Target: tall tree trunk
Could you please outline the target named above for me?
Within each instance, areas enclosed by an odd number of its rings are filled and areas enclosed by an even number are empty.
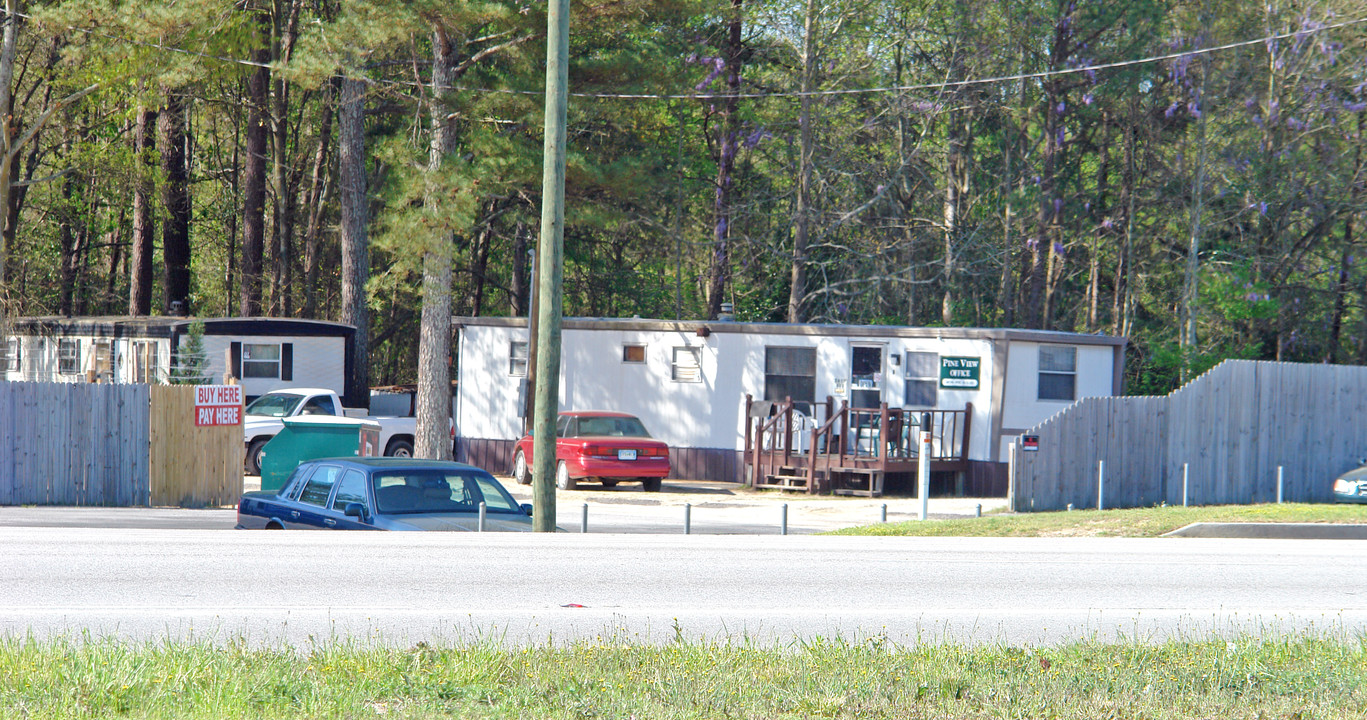
[[[165,105],[159,117],[158,128],[162,173],[164,177],[162,200],[165,210],[162,231],[163,254],[165,278],[164,309],[169,312],[178,301],[184,312],[191,312],[189,305],[191,248],[190,243],[191,203],[188,184],[187,136],[184,100],[182,95],[168,90]]]
[[[512,251],[512,278],[510,292],[510,308],[512,316],[517,317],[527,316],[529,312],[529,277],[527,257],[528,249],[527,229],[524,222],[518,220],[514,233]]]
[[[418,364],[417,423],[416,456],[425,458],[450,459],[451,445],[448,431],[450,412],[450,356],[452,249],[456,239],[448,229],[437,229],[438,235],[423,256],[422,306]],[[440,172],[444,159],[456,150],[456,130],[444,104],[445,95],[453,80],[454,49],[444,29],[438,26],[433,32],[433,60],[430,116],[432,133],[429,168],[434,177]],[[437,203],[436,197],[428,197],[426,202]]]
[[[153,130],[157,122],[157,112],[145,108],[138,108],[134,138],[133,232],[130,260],[130,280],[128,314],[136,316],[150,315],[151,309],[151,296],[153,285],[153,260],[155,240],[154,232],[153,201],[154,184],[150,168],[153,162],[154,135]]]
[[[109,262],[106,274],[106,281],[103,296],[97,304],[99,308],[112,314],[117,312],[118,303],[117,286],[118,279],[121,275],[120,269],[124,244],[121,237],[126,221],[127,206],[120,203],[119,216],[113,227],[106,235],[106,244],[110,249]]]
[[[1111,233],[1106,226],[1109,209],[1109,184],[1111,149],[1110,114],[1102,111],[1100,132],[1101,140],[1098,150],[1100,155],[1097,172],[1096,195],[1092,205],[1092,230],[1089,251],[1089,268],[1087,298],[1087,311],[1086,328],[1088,333],[1095,333],[1100,323],[1100,304],[1101,248],[1108,244]]]
[[[731,15],[727,28],[727,40],[724,48],[726,71],[727,96],[722,103],[722,136],[720,140],[714,206],[714,227],[713,248],[708,288],[707,311],[709,319],[717,319],[726,293],[730,272],[730,242],[733,218],[733,177],[739,144],[738,95],[741,89],[742,52],[743,48],[742,27],[742,12],[743,0],[731,0]]]
[[[317,300],[319,271],[321,262],[320,253],[322,216],[329,192],[331,173],[329,161],[333,120],[333,104],[336,97],[335,84],[326,84],[323,102],[324,108],[320,122],[318,141],[312,165],[308,194],[305,203],[308,215],[308,221],[304,236],[304,269],[305,279],[303,293],[304,302],[303,317],[318,318],[318,305]]]
[[[73,282],[73,315],[91,314],[89,309],[97,295],[95,288],[91,287],[91,267],[93,263],[95,245],[94,239],[98,234],[98,229],[105,226],[101,218],[101,208],[88,208],[87,212],[83,213],[79,227],[76,231],[76,244],[80,249],[77,253],[78,261]],[[97,196],[99,186],[97,180],[92,176],[83,177],[81,192],[85,198]]]
[[[258,67],[250,74],[248,82],[246,142],[246,156],[243,174],[243,232],[240,270],[241,282],[239,314],[245,317],[260,316],[262,309],[262,276],[265,242],[265,205],[266,197],[268,128],[270,71],[268,67]],[[266,47],[252,52],[253,60],[264,64],[270,62],[271,50]],[[258,10],[264,33],[270,31],[270,13]]]
[[[59,229],[61,284],[59,300],[60,314],[65,317],[69,317],[73,314],[74,300],[77,290],[77,276],[85,250],[80,240],[81,235],[75,229],[78,217],[75,207],[78,200],[77,189],[83,178],[76,172],[70,172],[63,178],[62,187],[63,208],[59,215]]]
[[[800,134],[799,170],[793,254],[791,259],[790,288],[787,311],[787,322],[800,323],[805,319],[803,301],[806,291],[806,257],[812,218],[811,186],[813,167],[812,93],[817,86],[817,54],[816,41],[818,0],[807,0],[804,21],[803,56],[799,123]]]
[[[1135,201],[1136,167],[1136,148],[1135,125],[1137,121],[1137,100],[1131,99],[1127,112],[1128,118],[1124,125],[1124,159],[1118,208],[1121,215],[1119,224],[1122,228],[1123,240],[1117,259],[1114,280],[1112,311],[1112,333],[1126,337],[1129,332],[1129,266],[1131,261],[1133,234],[1133,213]]]
[[[1197,125],[1197,161],[1192,186],[1188,256],[1186,260],[1179,312],[1179,346],[1185,351],[1182,365],[1181,380],[1185,382],[1191,378],[1191,354],[1195,352],[1197,345],[1197,322],[1196,317],[1200,261],[1199,256],[1201,244],[1205,176],[1207,160],[1207,113],[1204,104],[1205,82],[1209,73],[1210,53],[1202,53],[1200,57],[1201,76],[1196,87],[1196,107],[1200,114]],[[1208,36],[1210,23],[1208,3],[1203,2],[1200,13],[1201,38]]]
[[[949,114],[948,144],[945,173],[945,194],[943,202],[943,289],[941,301],[941,320],[946,327],[954,324],[953,306],[954,300],[954,289],[956,282],[956,255],[963,213],[963,206],[969,190],[968,161],[971,138],[965,111],[955,110]],[[957,102],[957,98],[951,98],[951,102]]]
[[[340,100],[338,107],[339,197],[341,209],[340,227],[342,264],[342,321],[355,327],[356,331],[350,367],[352,386],[365,391],[369,386],[369,315],[365,291],[369,270],[367,183],[364,140],[365,86],[362,80],[345,76],[341,81]],[[368,405],[368,392],[364,400]]]
[[[1025,281],[1025,302],[1021,320],[1027,328],[1042,329],[1049,327],[1052,308],[1053,278],[1061,273],[1061,247],[1057,241],[1058,227],[1063,201],[1057,175],[1063,144],[1061,115],[1067,108],[1059,106],[1064,102],[1064,80],[1052,75],[1043,82],[1044,105],[1042,122],[1044,138],[1042,143],[1039,190],[1040,200],[1036,218],[1035,237],[1028,243],[1029,269]],[[1050,49],[1049,70],[1062,69],[1071,53],[1073,12],[1071,8],[1057,18]]]
[[[272,315],[289,316],[293,314],[291,271],[293,267],[291,200],[294,196],[289,187],[288,123],[290,84],[284,73],[278,73],[275,78],[270,117],[270,129],[272,149],[273,203],[273,234],[274,246],[271,281],[271,303]],[[279,65],[289,65],[296,37],[296,29],[301,0],[273,0],[272,62]]]
[[[13,142],[18,130],[15,126],[15,118],[12,89],[17,48],[18,29],[22,19],[17,15],[19,11],[18,0],[5,0],[5,15],[3,25],[3,33],[0,37],[0,212],[6,211],[10,205],[12,177],[12,165],[8,160],[14,154]],[[9,257],[14,230],[9,224],[7,215],[6,222],[0,229],[0,302],[7,300],[9,276]]]
[[[469,315],[477,317],[482,314],[482,307],[487,281],[487,275],[490,247],[494,233],[493,224],[487,224],[477,233],[471,255],[469,301],[468,305]]]

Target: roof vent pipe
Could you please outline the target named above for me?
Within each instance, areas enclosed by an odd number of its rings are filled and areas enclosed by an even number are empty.
[[[729,321],[733,319],[733,303],[727,302],[720,303],[720,309],[717,318],[718,321]]]

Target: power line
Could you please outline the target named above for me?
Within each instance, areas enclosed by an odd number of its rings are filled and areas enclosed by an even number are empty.
[[[1188,57],[1196,57],[1291,38],[1299,38],[1367,23],[1367,16],[1318,27],[1279,33],[1217,46],[1133,59],[1072,68],[931,83],[860,88],[752,93],[600,93],[570,92],[571,97],[591,99],[719,101],[733,98],[740,99],[798,98],[924,91],[976,86],[1060,77],[1156,63]],[[124,37],[85,28],[67,25],[65,29],[118,42],[225,63],[257,68],[274,68],[272,64],[222,56]],[[545,91],[486,88],[455,85],[440,88],[448,91],[537,96],[543,96]],[[381,80],[362,78],[367,84],[429,89],[430,85],[412,81]],[[13,15],[46,25],[42,18],[16,11]]]

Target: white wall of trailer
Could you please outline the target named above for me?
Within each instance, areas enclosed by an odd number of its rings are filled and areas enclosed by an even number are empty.
[[[247,377],[239,378],[245,396],[255,397],[277,389],[305,386],[330,389],[342,396],[345,391],[345,339],[341,337],[317,336],[215,335],[205,334],[202,345],[208,361],[208,375],[216,382],[220,382],[228,369],[228,357],[232,343],[271,345],[292,344],[292,380],[281,380],[278,375],[273,378]],[[178,339],[183,345],[187,337],[183,333]]]
[[[1009,445],[1017,440],[1020,432],[1045,420],[1084,397],[1101,397],[1114,395],[1115,350],[1112,346],[1090,345],[1073,345],[1065,342],[1048,343],[1013,341],[1009,348],[1002,419],[1002,435],[999,446],[1000,458],[1004,461],[1008,456]],[[1040,348],[1051,347],[1074,347],[1076,351],[1075,391],[1072,400],[1039,400],[1040,364]]]
[[[5,380],[40,382],[87,382],[88,371],[98,370],[101,382],[131,383],[141,381],[143,364],[150,363],[150,376],[163,383],[166,379],[170,363],[170,344],[167,338],[112,338],[89,335],[33,336],[12,336],[18,343],[20,354],[17,369],[10,369],[3,373]],[[77,347],[75,362],[63,369],[61,361],[62,341],[75,342]],[[101,344],[109,348],[105,356],[113,359],[104,364],[96,364]]]
[[[113,352],[112,372],[100,375],[103,382],[133,383],[148,381],[155,383],[167,383],[171,371],[172,351],[170,338],[114,338],[77,335],[42,337],[16,336],[20,346],[19,369],[5,371],[4,379],[12,381],[63,382],[87,382],[87,370],[95,369],[97,343],[108,343]],[[269,378],[251,377],[240,379],[245,395],[257,396],[278,388],[304,386],[332,389],[340,395],[345,392],[345,338],[323,336],[205,335],[202,340],[211,382],[221,382],[228,368],[228,354],[233,343],[272,345],[292,344],[292,379]],[[60,360],[60,340],[78,341],[79,355],[74,372],[62,372]],[[179,341],[184,344],[186,336],[181,334]]]
[[[829,395],[842,402],[850,398],[852,348],[858,346],[878,349],[883,369],[879,394],[891,407],[903,407],[907,352],[930,352],[942,357],[971,357],[980,359],[977,389],[937,389],[935,405],[908,409],[961,409],[970,402],[975,406],[970,456],[976,459],[991,459],[994,363],[992,338],[884,337],[854,337],[806,334],[734,332],[715,331],[703,338],[691,330],[566,329],[562,330],[562,368],[559,399],[562,410],[617,410],[638,415],[655,436],[675,447],[744,449],[744,395],[764,399],[766,347],[814,348],[816,352],[815,400],[822,401]],[[511,344],[528,340],[527,328],[467,324],[462,327],[459,342],[458,429],[463,438],[514,439],[520,435],[519,399],[522,376],[511,373]],[[671,376],[675,348],[699,348],[702,368],[697,381],[678,381]],[[628,344],[644,346],[645,363],[625,363],[623,347]]]

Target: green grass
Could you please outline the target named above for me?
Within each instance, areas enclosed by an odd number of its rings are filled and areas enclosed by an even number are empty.
[[[875,524],[833,531],[828,534],[847,535],[1049,537],[1077,536],[1100,537],[1156,537],[1195,522],[1367,523],[1367,505],[1342,505],[1287,503],[1274,504],[1185,507],[1156,507],[1097,511],[1093,510],[991,515],[975,518]]]
[[[1291,719],[1367,717],[1367,642],[1362,637],[1299,636],[1277,638],[1170,642],[1164,644],[1083,642],[1052,648],[938,644],[899,648],[878,637],[863,642],[816,640],[779,648],[739,643],[677,642],[659,646],[597,641],[507,649],[495,642],[406,648],[328,646],[302,652],[235,645],[129,644],[105,640],[0,640],[0,717],[29,719],[160,718],[568,718],[1062,718],[1280,718]]]

